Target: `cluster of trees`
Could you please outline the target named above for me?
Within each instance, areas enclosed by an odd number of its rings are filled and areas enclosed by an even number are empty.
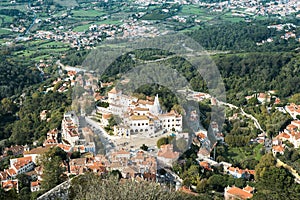
[[[11,96],[20,94],[24,88],[31,86],[37,83],[41,82],[41,78],[40,73],[36,68],[32,67],[30,67],[30,63],[23,61],[21,61],[10,56],[13,52],[9,49],[0,49],[0,55],[1,59],[0,66],[0,99],[7,97],[11,97]]]
[[[294,177],[285,169],[281,167],[281,168],[276,167],[276,161],[272,154],[270,153],[263,156],[258,164],[255,169],[256,173],[255,177],[256,181],[255,187],[257,191],[254,195],[253,199],[299,199],[300,197],[299,192],[300,188],[299,184],[294,182]]]
[[[287,164],[297,171],[299,174],[300,172],[300,155],[298,150],[294,149],[292,144],[288,142],[286,142],[287,147],[284,152],[284,155],[278,155],[275,157],[277,157],[283,162]]]
[[[231,147],[241,147],[249,145],[249,144],[250,139],[253,139],[257,137],[258,130],[255,128],[252,122],[246,119],[241,119],[243,120],[237,119],[236,119],[232,121],[225,120],[226,127],[225,131],[227,131],[225,138],[225,142]]]
[[[33,140],[38,140],[41,145],[45,138],[48,131],[55,128],[60,128],[63,114],[71,105],[71,90],[67,93],[49,92],[45,94],[38,92],[33,93],[31,96],[27,96],[18,112],[18,118],[13,123],[9,124],[5,128],[2,133],[3,137],[2,139],[9,137],[9,143],[14,144],[31,144]],[[51,120],[49,122],[45,121],[41,121],[40,114],[44,110],[48,110],[47,118]]]
[[[187,151],[188,145],[187,141],[183,138],[180,138],[176,139],[176,137],[170,136],[166,136],[168,137],[163,137],[158,140],[157,143],[157,147],[159,148],[163,145],[168,144],[172,144],[175,151],[184,152],[185,152],[186,149]]]
[[[285,114],[277,110],[273,107],[272,109],[268,111],[264,104],[260,106],[249,106],[245,108],[245,112],[252,114],[259,122],[261,125],[263,130],[265,130],[270,137],[275,135],[281,131],[291,122],[292,118],[287,114]]]
[[[219,69],[225,85],[227,94],[227,100],[237,105],[242,105],[246,103],[245,96],[253,94],[254,91],[259,92],[264,92],[270,90],[278,90],[278,97],[286,97],[300,91],[300,87],[298,87],[296,83],[300,81],[299,72],[300,57],[296,54],[292,53],[259,53],[255,52],[255,53],[217,55],[212,58]]]
[[[38,162],[43,168],[43,179],[41,185],[43,190],[47,191],[53,188],[59,184],[66,180],[67,176],[64,173],[66,169],[65,169],[64,165],[67,166],[68,159],[67,154],[65,151],[58,147],[54,147],[42,155]]]
[[[210,199],[210,197],[204,194],[200,197],[196,197],[192,195],[185,194],[178,192],[174,192],[174,188],[172,189],[165,188],[160,186],[155,183],[147,182],[137,182],[129,180],[124,181],[120,182],[118,178],[114,176],[107,177],[106,179],[92,173],[87,173],[77,177],[72,180],[70,189],[69,198],[72,199],[118,199],[122,200],[131,199],[146,199],[153,200],[151,199],[161,200],[165,199],[176,200],[181,200],[204,199]]]
[[[201,44],[204,48],[212,50],[222,50],[245,51],[287,51],[296,49],[298,45],[296,40],[292,39],[288,41],[280,38],[285,32],[283,31],[276,31],[276,29],[270,29],[266,27],[275,23],[284,23],[283,21],[279,21],[275,22],[266,20],[268,21],[256,21],[253,23],[242,22],[236,23],[221,23],[213,25],[204,25],[199,29],[189,33],[188,35],[195,39],[195,40]],[[270,43],[266,43],[261,46],[257,46],[256,42],[257,43],[272,37],[274,41]],[[298,23],[295,21],[296,25]]]

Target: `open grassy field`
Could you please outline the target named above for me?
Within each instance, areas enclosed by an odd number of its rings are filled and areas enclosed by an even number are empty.
[[[258,144],[257,147],[256,145],[252,151],[249,151],[249,149],[245,149],[244,147],[240,147],[230,148],[228,152],[228,155],[229,159],[234,160],[238,162],[241,162],[247,159],[253,158],[258,161],[259,161],[262,155],[261,156],[260,151],[263,146],[262,144]]]
[[[0,28],[0,35],[3,35],[12,33],[12,32],[6,29]]]
[[[180,15],[202,15],[207,13],[207,10],[199,7],[200,6],[194,5],[183,5],[181,12],[180,10]]]
[[[80,25],[75,27],[74,29],[73,27],[73,31],[79,32],[83,32],[88,30],[91,24],[83,24],[85,25]]]
[[[98,10],[74,10],[72,11],[73,17],[78,17],[82,18],[87,17],[99,17],[105,15],[106,13],[102,11]]]
[[[52,1],[64,7],[74,7],[79,5],[76,0],[54,0]]]

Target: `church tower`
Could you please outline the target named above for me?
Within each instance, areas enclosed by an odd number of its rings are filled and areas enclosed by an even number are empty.
[[[155,97],[153,106],[152,106],[151,110],[150,110],[152,114],[157,115],[161,114],[162,113],[158,97],[158,93]]]

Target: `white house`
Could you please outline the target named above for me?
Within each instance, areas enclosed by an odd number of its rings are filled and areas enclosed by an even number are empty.
[[[79,134],[78,130],[79,124],[79,120],[77,116],[76,115],[75,111],[70,111],[66,113],[65,112],[62,122],[62,138],[64,143],[68,143],[73,146],[75,145],[75,142],[79,140]]]
[[[28,172],[34,169],[34,162],[32,161],[32,157],[20,157],[22,158],[18,158],[10,159],[10,168],[14,170],[17,173],[15,174],[20,174]]]
[[[297,105],[293,103],[292,104],[285,106],[285,110],[295,119],[297,119],[297,115],[299,115],[300,117],[300,105]]]

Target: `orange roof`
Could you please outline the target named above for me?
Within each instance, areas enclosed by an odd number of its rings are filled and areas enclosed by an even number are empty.
[[[120,151],[115,152],[115,154],[129,154],[131,153],[123,149],[118,150]]]
[[[171,144],[167,144],[165,145],[161,145],[159,152],[158,150],[158,155],[159,157],[163,157],[169,159],[174,159],[178,158],[179,154],[179,152],[174,152],[173,149],[173,145]]]
[[[115,87],[113,88],[111,88],[113,89],[108,92],[108,93],[117,94],[118,93]]]
[[[154,101],[144,100],[139,99],[138,102],[140,104],[145,104],[143,105],[149,104],[147,105],[152,105],[155,103],[153,102]]]
[[[2,183],[2,188],[6,189],[7,190],[14,188],[17,188],[18,186],[18,180],[8,180],[3,182]]]
[[[197,137],[201,138],[202,139],[206,138],[206,135],[204,133],[200,132],[198,134],[197,132]]]
[[[138,115],[133,115],[132,117],[131,115],[131,120],[149,120],[147,116],[143,115],[140,115],[136,116]]]
[[[294,130],[298,128],[296,125],[290,124],[286,127],[288,130]]]
[[[9,170],[6,170],[7,174],[10,176],[12,176],[17,174],[15,170],[11,168],[7,169]]]
[[[71,147],[72,146],[61,144],[59,144],[56,146],[67,152],[70,151]]]
[[[190,189],[185,186],[184,186],[180,188],[179,191],[189,194],[196,196],[200,195],[199,194],[191,191]]]
[[[253,194],[250,193],[234,186],[230,188],[227,190],[227,194],[228,193],[236,197],[243,199],[249,199],[253,197]]]
[[[275,145],[277,146],[273,146],[272,149],[277,152],[283,152],[284,151],[284,147],[280,145]]]
[[[147,108],[136,107],[134,110],[135,111],[149,111],[149,109]]]
[[[39,147],[32,149],[30,151],[26,151],[25,150],[24,155],[31,154],[42,154],[48,151],[52,146],[47,146],[45,147]]]
[[[245,188],[242,189],[245,191],[251,193],[253,192],[255,188],[252,187],[247,185]]]
[[[234,172],[238,172],[239,174],[243,174],[244,172],[244,170],[240,169],[237,167],[229,167],[228,170]]]
[[[205,169],[210,170],[211,170],[210,165],[207,161],[202,161],[198,164]]]
[[[14,165],[14,167],[18,170],[23,167],[27,165],[32,162],[32,157],[30,156],[28,157],[16,158],[16,162],[12,164]]]
[[[103,114],[102,117],[104,119],[110,119],[112,115],[113,114],[107,113],[109,114]]]
[[[40,181],[38,179],[37,181],[31,182],[31,187],[35,187],[40,185]]]
[[[281,139],[279,138],[284,138],[288,139],[291,137],[286,133],[283,132],[281,133],[276,137],[278,138]]]

